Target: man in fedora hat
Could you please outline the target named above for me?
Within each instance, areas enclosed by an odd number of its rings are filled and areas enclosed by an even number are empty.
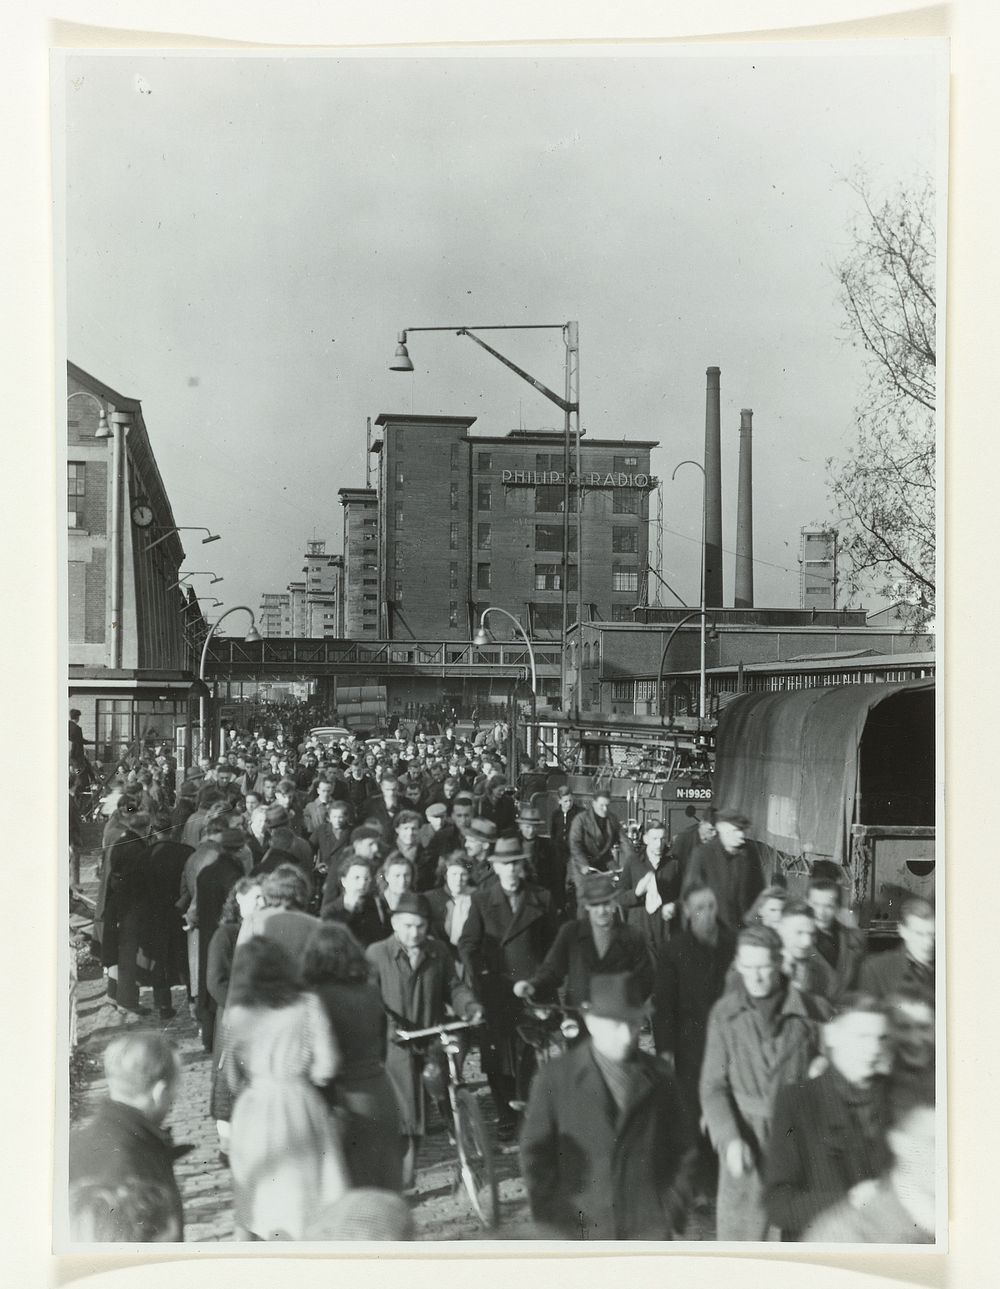
[[[566,865],[550,839],[541,835],[543,824],[541,812],[529,802],[519,804],[516,823],[529,871],[535,881],[551,894],[554,912],[560,918],[565,907]]]
[[[624,973],[635,975],[646,997],[651,993],[653,984],[653,962],[646,943],[640,932],[622,923],[611,874],[587,874],[583,882],[581,901],[587,917],[563,923],[541,967],[530,980],[517,981],[513,989],[519,998],[531,998],[537,993],[550,994],[565,985],[564,1003],[567,1008],[579,1008],[588,995],[592,975]]]
[[[369,945],[366,952],[390,1022],[390,1039],[396,1030],[427,1028],[445,1021],[448,1003],[458,1015],[470,1020],[479,1018],[483,1010],[459,976],[453,959],[446,945],[428,935],[432,912],[424,894],[404,892],[391,916],[392,936]],[[399,1100],[404,1156],[404,1186],[412,1186],[416,1157],[426,1126],[423,1075],[426,1054],[415,1045],[389,1041],[385,1068]]]
[[[649,1007],[643,988],[633,974],[594,974],[581,1009],[589,1039],[543,1066],[532,1086],[521,1136],[522,1167],[533,1217],[538,1227],[550,1229],[567,1239],[665,1240],[683,1226],[693,1133],[671,1075],[662,1062],[639,1050],[638,1038]]]
[[[482,1042],[482,1062],[497,1110],[498,1137],[510,1141],[516,1133],[516,1120],[509,1104],[518,1094],[517,1072],[530,1079],[531,1055],[516,1034],[521,1008],[513,989],[516,982],[534,977],[554,939],[556,925],[548,892],[528,881],[519,836],[501,836],[497,841],[491,858],[496,879],[474,892],[458,945],[468,978],[485,1009],[487,1029]]]
[[[473,818],[463,830],[463,841],[472,869],[472,879],[477,886],[483,886],[491,883],[494,879],[494,872],[491,862],[491,855],[497,839],[497,829],[495,823],[487,819]]]

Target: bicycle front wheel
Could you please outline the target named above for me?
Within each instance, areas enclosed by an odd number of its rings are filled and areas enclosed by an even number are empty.
[[[492,1150],[477,1101],[467,1088],[462,1087],[455,1090],[454,1115],[454,1127],[461,1179],[477,1217],[484,1227],[493,1230],[499,1223],[499,1195]]]

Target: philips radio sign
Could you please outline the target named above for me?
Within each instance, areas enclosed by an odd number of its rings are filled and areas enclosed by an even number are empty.
[[[612,473],[591,472],[582,474],[579,478],[580,486],[588,488],[617,489],[631,488],[644,489],[656,485],[658,481],[655,476],[639,473],[634,474],[622,472]],[[501,477],[502,486],[531,486],[564,484],[565,476],[563,472],[555,471],[526,471],[503,469]],[[570,485],[576,486],[578,480],[575,472],[571,472],[569,476]]]

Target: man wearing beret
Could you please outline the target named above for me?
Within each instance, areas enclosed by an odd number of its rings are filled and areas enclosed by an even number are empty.
[[[643,988],[635,977],[622,973],[593,975],[582,1012],[589,1039],[543,1066],[532,1086],[521,1136],[522,1167],[533,1218],[540,1232],[551,1232],[567,1240],[668,1240],[683,1227],[687,1196],[687,1178],[692,1156],[693,1132],[672,1078],[663,1063],[638,1049],[638,1038],[649,1007]]]

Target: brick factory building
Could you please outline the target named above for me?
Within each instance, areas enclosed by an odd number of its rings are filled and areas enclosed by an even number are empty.
[[[473,435],[474,417],[382,414],[373,423],[382,433],[370,446],[378,461],[374,489],[344,489],[346,635],[353,637],[430,640],[471,639],[485,607],[498,606],[518,617],[533,640],[557,640],[562,630],[564,517],[565,511],[564,437],[562,432],[515,430],[504,436]],[[581,445],[581,514],[577,513],[575,472],[571,470],[567,622],[575,623],[580,599],[585,620],[626,621],[643,594],[648,564],[649,497],[657,482],[650,472],[651,440],[584,439]],[[508,638],[513,630],[498,614],[488,625],[496,638]]]
[[[105,764],[138,740],[170,744],[182,766],[191,749],[192,729],[198,711],[197,653],[206,627],[193,591],[178,584],[184,553],[176,523],[152,450],[139,401],[123,395],[69,362],[67,366],[67,471],[68,673],[69,707],[79,709],[86,737],[97,739],[93,759]]]

